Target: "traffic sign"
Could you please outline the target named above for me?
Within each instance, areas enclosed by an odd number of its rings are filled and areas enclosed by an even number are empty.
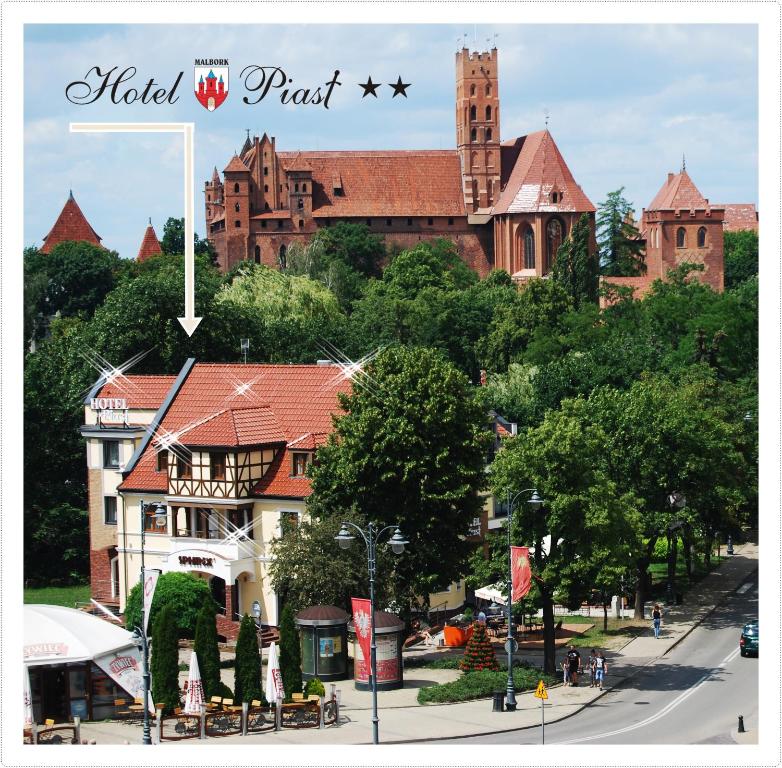
[[[504,649],[506,653],[515,653],[518,649],[518,641],[514,638],[510,638],[505,641],[504,645]]]
[[[536,698],[543,699],[548,699],[547,690],[543,681],[544,680],[540,680],[537,688],[534,695]]]

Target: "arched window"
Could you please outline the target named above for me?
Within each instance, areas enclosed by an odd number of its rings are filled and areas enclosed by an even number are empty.
[[[562,243],[564,234],[564,228],[562,222],[557,218],[553,218],[549,220],[546,229],[546,238],[547,242],[546,255],[546,262],[545,266],[548,273],[556,257],[558,249]]]
[[[269,188],[268,185],[264,185],[264,192],[268,193],[269,192]]]
[[[264,166],[263,172],[264,176],[267,176],[268,174],[268,166]]]
[[[240,185],[237,183],[235,183],[234,186],[234,193],[237,194],[240,192]]]
[[[477,109],[475,105],[470,106],[470,119],[473,121],[477,119]]]
[[[235,205],[235,211],[238,212],[240,211],[240,206],[239,202],[236,202]]]
[[[699,227],[697,235],[697,244],[700,249],[706,246],[706,227]]]
[[[527,226],[524,231],[523,236],[524,262],[524,269],[535,269],[535,262],[534,234],[531,227]]]
[[[261,249],[259,245],[256,245],[254,251],[254,255],[255,263],[257,264],[261,264]]]
[[[285,269],[286,265],[287,249],[285,244],[280,246],[278,260],[280,269]]]
[[[472,84],[470,87],[470,94],[471,96],[475,96],[476,92],[476,88],[475,84]]]
[[[686,247],[686,232],[684,227],[678,227],[676,235],[676,248],[682,248]]]
[[[491,118],[492,109],[490,105],[486,106],[485,113],[485,119],[490,122]]]
[[[295,192],[299,192],[299,185],[300,184],[296,183],[294,185],[294,190]]]
[[[474,142],[477,140],[477,129],[472,127],[471,132],[471,141]]]
[[[471,155],[471,167],[476,167],[478,164],[478,153],[476,152],[472,152]]]
[[[491,84],[487,84],[485,90],[485,95],[487,96],[491,96],[492,90]]]
[[[486,131],[486,139],[487,141],[491,141],[492,139],[492,130],[491,128],[487,128]]]
[[[302,191],[305,192],[307,191],[307,187],[306,183],[303,183],[302,186]]]
[[[297,203],[298,209],[303,209],[304,207],[304,202],[302,198],[298,198],[298,202]]]

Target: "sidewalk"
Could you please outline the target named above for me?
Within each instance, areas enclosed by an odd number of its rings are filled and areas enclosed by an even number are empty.
[[[413,668],[406,671],[404,688],[397,691],[380,692],[378,696],[380,742],[399,743],[493,733],[540,726],[542,704],[531,693],[517,694],[518,707],[515,712],[492,713],[492,701],[485,699],[455,704],[418,705],[416,699],[418,689],[423,686],[455,679],[458,671]],[[754,543],[737,546],[734,558],[724,562],[697,585],[697,593],[686,593],[683,605],[665,609],[662,637],[656,641],[650,628],[648,635],[634,638],[619,650],[606,654],[609,663],[608,690],[620,684],[666,653],[681,641],[757,567],[758,548]],[[252,744],[368,744],[372,743],[371,693],[354,690],[353,681],[342,681],[338,685],[342,692],[340,726],[323,729],[286,730],[253,735],[216,738],[203,742],[188,741],[182,743],[211,745],[231,743]],[[545,715],[547,724],[574,715],[606,692],[584,686],[569,688],[558,685],[548,690],[549,697],[545,704]],[[141,735],[141,727],[122,723],[87,723],[82,728],[82,738],[94,739],[99,743],[138,743]],[[178,742],[163,742],[166,747]]]

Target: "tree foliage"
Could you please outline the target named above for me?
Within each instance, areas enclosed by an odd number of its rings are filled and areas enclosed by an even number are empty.
[[[724,277],[726,289],[734,288],[749,279],[758,275],[759,271],[759,240],[757,231],[747,230],[732,232],[727,231],[723,233],[724,245]]]
[[[607,199],[599,205],[596,219],[598,248],[603,274],[613,276],[635,276],[644,274],[646,270],[643,253],[643,245],[638,231],[632,219],[633,211],[632,204],[623,197],[624,186],[608,194]]]
[[[160,242],[162,253],[169,255],[184,255],[185,245],[184,218],[169,217],[163,226],[163,235]],[[194,231],[194,253],[199,256],[205,256],[209,261],[214,262],[216,255],[213,247],[207,238],[201,239]]]
[[[581,305],[587,303],[597,304],[598,292],[599,265],[596,254],[592,253],[591,242],[592,237],[589,214],[584,213],[573,227],[570,234],[558,250],[552,269],[552,279],[562,286],[571,299],[574,309],[578,310]]]
[[[167,604],[156,614],[152,625],[152,640],[150,665],[152,698],[155,705],[162,704],[164,712],[169,713],[176,707],[180,706],[178,640],[176,610],[175,605]]]
[[[279,627],[280,638],[279,647],[279,657],[280,671],[286,698],[290,700],[293,693],[302,693],[301,653],[299,633],[295,625],[293,607],[287,604],[283,610]]]
[[[222,686],[220,674],[220,657],[216,624],[216,616],[214,602],[210,595],[209,599],[205,600],[203,606],[198,614],[194,636],[194,644],[193,648],[197,656],[206,701],[217,695],[221,695]]]
[[[241,621],[236,646],[234,699],[235,703],[248,702],[255,700],[262,701],[263,697],[261,682],[261,660],[255,621],[245,613]]]
[[[472,624],[473,632],[467,644],[462,658],[459,663],[459,668],[464,672],[478,671],[486,669],[498,671],[499,667],[493,647],[487,633],[485,622],[476,622]]]

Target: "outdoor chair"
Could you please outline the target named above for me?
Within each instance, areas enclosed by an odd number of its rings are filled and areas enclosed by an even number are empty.
[[[293,702],[297,702],[304,701],[304,694],[302,693],[291,693],[291,698]]]
[[[307,700],[307,701],[311,701],[316,702],[320,704],[321,697],[320,696],[316,694],[311,694],[313,695],[308,695]]]
[[[55,720],[51,718],[47,718],[46,720],[45,718],[45,726],[48,727],[54,726],[55,722]]]
[[[222,706],[222,697],[215,695],[210,698],[210,701],[207,707],[211,710],[220,709]]]
[[[262,705],[260,700],[252,700],[250,704],[250,708],[252,709],[256,708],[260,708]]]

